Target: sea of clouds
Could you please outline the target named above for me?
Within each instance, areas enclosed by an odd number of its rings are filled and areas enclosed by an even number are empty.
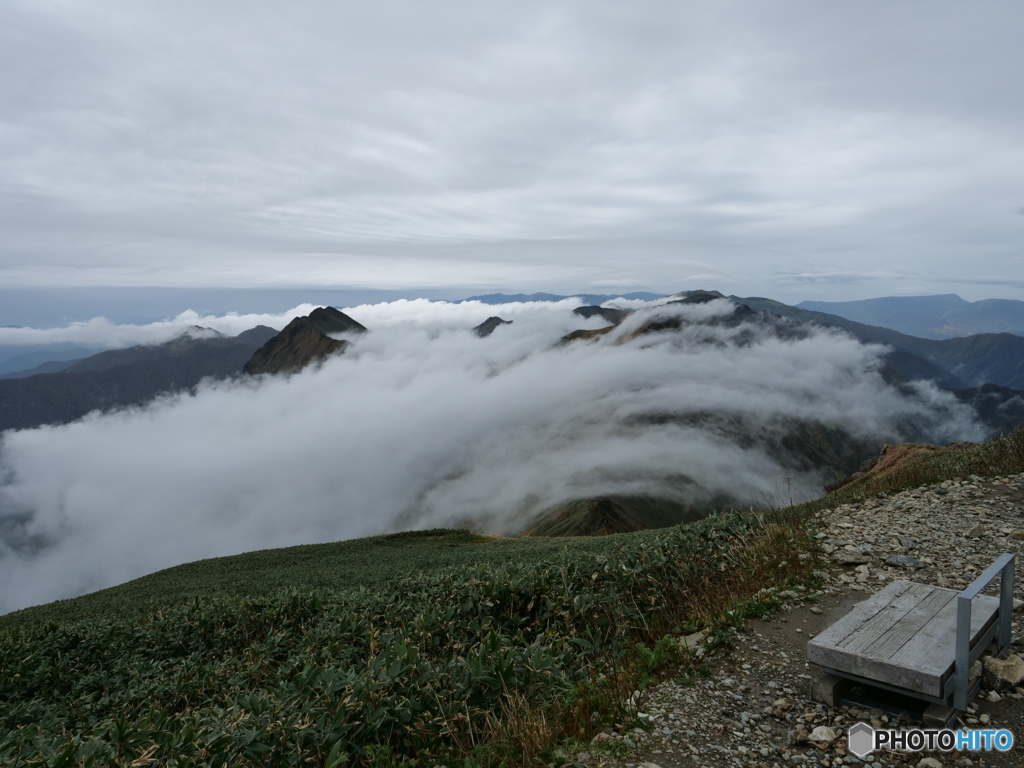
[[[584,319],[571,313],[578,301],[492,305],[414,300],[346,308],[370,333],[352,336],[346,352],[298,375],[251,378],[204,384],[196,393],[164,397],[143,408],[89,416],[72,424],[4,433],[0,451],[0,612],[82,594],[184,562],[260,549],[471,522],[480,531],[503,533],[521,532],[538,512],[572,498],[605,493],[680,493],[680,475],[693,481],[686,492],[695,502],[722,494],[755,502],[779,496],[781,477],[791,475],[755,444],[744,447],[711,424],[651,416],[720,413],[757,431],[790,419],[813,419],[845,429],[856,438],[890,442],[901,439],[898,426],[912,419],[937,442],[984,437],[970,410],[931,386],[918,385],[910,395],[885,385],[879,372],[882,349],[824,329],[788,340],[757,326],[687,325],[680,331],[634,336],[636,329],[653,315],[677,315],[692,322],[726,316],[734,308],[725,300],[694,306],[646,306],[600,340],[559,344],[564,333],[607,325],[599,318]],[[294,314],[275,316],[191,317],[161,326],[109,326],[107,337],[156,343],[198,324],[233,334],[259,323],[282,327]],[[810,474],[791,478],[794,497],[809,498],[821,492],[821,481]],[[470,329],[494,313],[514,322],[481,339]],[[99,338],[102,324],[94,322],[63,329]]]

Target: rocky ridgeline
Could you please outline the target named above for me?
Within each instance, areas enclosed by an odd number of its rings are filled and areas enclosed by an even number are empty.
[[[709,657],[710,675],[689,685],[666,680],[635,697],[642,728],[622,725],[599,734],[588,751],[575,756],[579,764],[629,768],[730,767],[870,765],[874,768],[890,766],[1016,766],[1024,762],[1019,746],[1007,753],[875,753],[861,760],[846,751],[845,732],[852,723],[865,720],[875,727],[909,725],[914,721],[892,718],[879,710],[826,706],[810,700],[814,671],[806,661],[806,640],[846,613],[853,605],[897,578],[962,589],[1004,552],[1024,553],[1024,474],[1018,476],[950,482],[844,505],[820,514],[818,540],[828,568],[815,574],[825,583],[821,590],[796,590],[780,593],[786,604],[774,618],[750,621],[740,631],[735,649]],[[963,726],[1011,728],[1024,746],[1024,691],[999,674],[1008,671],[1024,675],[1024,664],[1012,656],[1008,665],[987,661],[982,691],[963,720]],[[1015,585],[1015,604],[1024,606],[1020,578]],[[1014,646],[1024,647],[1020,629],[1014,621]]]
[[[1024,501],[1024,475],[986,480],[976,476],[965,482],[946,481],[939,485],[873,498],[857,504],[842,505],[822,515],[823,530],[818,535],[822,550],[835,564],[834,577],[854,590],[873,592],[895,578],[903,578],[955,589],[963,589],[1003,552],[1020,552],[1024,542],[1024,518],[1021,506]],[[1019,579],[1016,597],[1022,596]]]

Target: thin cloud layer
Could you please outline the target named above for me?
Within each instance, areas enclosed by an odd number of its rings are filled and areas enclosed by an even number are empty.
[[[481,340],[467,327],[495,308],[410,301],[351,309],[352,315],[372,330],[353,339],[346,353],[298,375],[211,384],[194,394],[166,398],[142,409],[92,416],[71,425],[5,433],[0,454],[0,612],[100,589],[180,562],[259,549],[350,538],[402,529],[473,523],[480,530],[515,534],[541,510],[566,500],[601,493],[661,493],[680,497],[680,474],[691,480],[686,496],[696,502],[723,494],[757,503],[778,493],[781,474],[792,475],[759,447],[757,437],[792,419],[813,419],[847,430],[855,439],[896,440],[900,425],[912,420],[938,441],[980,438],[969,411],[948,395],[926,387],[910,398],[884,385],[878,371],[881,348],[863,346],[849,337],[822,331],[788,340],[758,326],[691,325],[681,331],[632,336],[639,323],[654,316],[704,320],[732,311],[727,301],[692,307],[655,307],[642,311],[600,341],[557,344],[566,332],[603,325],[551,306],[501,307],[514,321]],[[820,492],[819,479],[797,474],[793,493],[802,499]],[[756,440],[741,447],[731,423]]]
[[[970,6],[952,1],[862,5],[812,2],[639,3],[580,2],[485,4],[457,1],[426,4],[387,0],[366,6],[313,1],[298,4],[15,0],[0,7],[0,286],[87,286],[441,288],[572,291],[611,284],[671,293],[706,275],[731,292],[799,299],[958,291],[966,278],[985,277],[967,298],[1022,297],[1013,259],[1020,256],[1024,102],[1016,96],[1024,55],[1019,39],[1024,7],[1012,0]]]

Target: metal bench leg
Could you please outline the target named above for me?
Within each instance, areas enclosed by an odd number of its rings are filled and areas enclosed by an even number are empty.
[[[1000,624],[998,637],[999,657],[1006,657],[1012,641],[1011,631],[1013,608],[1014,574],[1014,560],[1010,559],[1003,568],[1001,573],[1000,606]]]
[[[957,614],[956,647],[954,675],[954,708],[960,711],[967,710],[968,678],[970,658],[971,598],[961,594],[957,598]]]

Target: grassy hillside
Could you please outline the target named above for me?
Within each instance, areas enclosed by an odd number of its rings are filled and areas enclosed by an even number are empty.
[[[394,579],[481,565],[494,566],[509,562],[529,562],[557,556],[560,552],[598,554],[614,549],[614,543],[592,538],[557,539],[506,539],[482,536],[461,530],[426,530],[331,543],[258,551],[235,556],[203,560],[167,569],[110,589],[0,616],[0,631],[52,621],[67,623],[99,616],[126,618],[187,605],[193,600],[227,596],[262,598],[281,590],[337,592],[378,588]]]
[[[622,713],[624,698],[660,660],[677,652],[673,637],[701,626],[720,628],[730,619],[721,612],[766,587],[805,578],[814,561],[795,556],[811,546],[801,527],[762,518],[733,516],[680,527],[593,539],[496,541],[457,532],[386,537],[317,548],[296,548],[196,563],[75,601],[26,611],[5,619],[0,636],[0,764],[6,766],[91,766],[138,765],[214,766],[461,765],[526,765],[565,736],[584,737]]]

